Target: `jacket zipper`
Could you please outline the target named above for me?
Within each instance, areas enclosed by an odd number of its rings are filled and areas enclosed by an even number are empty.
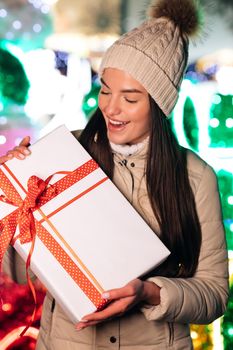
[[[121,163],[128,171],[130,175],[132,183],[131,190],[131,205],[133,201],[134,185],[134,178],[132,173],[127,164],[128,164],[128,163],[127,159],[125,159],[121,161]]]

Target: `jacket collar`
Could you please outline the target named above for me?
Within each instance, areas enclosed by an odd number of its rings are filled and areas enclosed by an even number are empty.
[[[143,142],[133,145],[118,145],[111,143],[110,144],[113,153],[117,158],[118,159],[132,159],[130,160],[137,159],[146,159],[147,155],[148,148],[149,142],[149,137],[147,137]]]

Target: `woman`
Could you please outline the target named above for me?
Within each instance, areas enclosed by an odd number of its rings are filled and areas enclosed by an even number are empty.
[[[171,251],[170,257],[158,268],[142,279],[135,279],[122,288],[104,292],[103,297],[111,301],[105,309],[84,317],[75,328],[51,296],[47,295],[43,308],[40,332],[36,350],[73,350],[110,349],[133,350],[156,349],[193,349],[189,328],[190,323],[210,323],[225,312],[228,293],[228,279],[227,256],[216,177],[211,167],[193,153],[179,146],[172,132],[168,118],[174,107],[178,96],[178,91],[187,62],[188,34],[195,32],[198,22],[198,16],[194,0],[169,0],[169,6],[167,1],[159,1],[152,9],[153,18],[122,37],[107,51],[102,62],[100,73],[102,86],[99,97],[99,107],[81,134],[74,132],[76,137],[99,164]],[[2,163],[11,157],[23,158],[27,156],[29,139],[25,138],[20,145],[0,159]],[[12,267],[12,259],[8,253],[9,261],[5,264]]]

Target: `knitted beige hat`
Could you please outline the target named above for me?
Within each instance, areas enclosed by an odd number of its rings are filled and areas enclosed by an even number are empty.
[[[151,7],[150,14],[152,18],[146,21],[136,28],[120,37],[107,51],[104,56],[100,68],[100,75],[102,75],[104,69],[109,67],[123,70],[130,74],[133,78],[140,82],[159,106],[166,116],[169,116],[175,105],[178,98],[178,93],[187,63],[188,55],[188,37],[195,34],[199,30],[200,18],[196,0],[156,0]]]

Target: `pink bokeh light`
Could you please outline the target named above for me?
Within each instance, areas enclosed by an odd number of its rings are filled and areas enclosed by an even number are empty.
[[[26,127],[28,128],[14,128],[6,130],[1,130],[0,128],[0,136],[5,136],[6,140],[5,144],[0,144],[0,156],[5,155],[8,150],[12,149],[17,145],[18,145],[21,140],[26,136],[30,136],[31,140],[31,144],[32,143],[38,138],[38,131],[34,129],[36,128],[32,128]]]

